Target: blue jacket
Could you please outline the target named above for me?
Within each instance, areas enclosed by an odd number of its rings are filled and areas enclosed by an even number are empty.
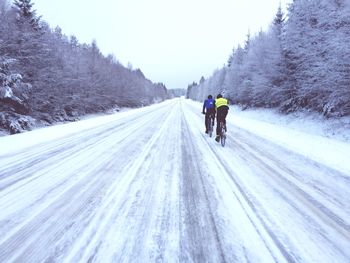
[[[206,99],[203,104],[203,109],[202,111],[203,113],[206,108],[207,110],[210,109],[215,108],[215,100],[213,99]]]

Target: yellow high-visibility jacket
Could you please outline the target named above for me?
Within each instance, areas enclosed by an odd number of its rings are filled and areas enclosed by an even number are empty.
[[[217,98],[219,99],[215,99],[215,107],[218,108],[224,106],[228,106],[229,104],[228,105],[228,100],[224,98]]]

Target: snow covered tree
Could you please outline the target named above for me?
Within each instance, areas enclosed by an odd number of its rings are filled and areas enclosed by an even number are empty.
[[[29,94],[31,86],[28,84],[22,82],[22,77],[20,74],[11,72],[10,66],[15,61],[12,59],[7,59],[4,57],[0,56],[0,129],[8,130],[12,134],[20,132],[31,127],[34,121],[33,119],[25,115],[29,113],[30,109],[28,102]]]
[[[11,11],[12,33],[8,35],[7,47],[6,48],[8,54],[17,60],[20,70],[23,74],[23,78],[32,83],[39,76],[38,70],[43,67],[39,60],[46,55],[43,52],[44,49],[42,45],[42,32],[39,25],[40,18],[36,16],[36,12],[32,8],[33,5],[30,0],[15,0]]]
[[[247,53],[247,55],[244,72],[249,73],[250,77],[245,77],[244,85],[243,98],[246,104],[260,107],[265,106],[269,98],[267,97],[271,95],[270,89],[271,87],[271,80],[268,75],[270,74],[271,65],[270,48],[270,44],[266,33],[260,32],[259,35],[251,40],[250,48]]]
[[[14,63],[14,59],[7,59],[3,57],[0,57],[0,100],[2,103],[2,111],[6,107],[10,110],[24,114],[28,112],[29,110],[27,103],[29,96],[30,89],[30,85],[22,82],[22,77],[20,74],[11,72],[10,68],[10,64]]]
[[[249,52],[248,51],[250,47],[250,43],[251,37],[250,29],[247,34],[247,39],[245,41],[244,48],[245,52]]]
[[[274,20],[267,33],[267,39],[269,47],[267,51],[266,58],[267,60],[265,65],[266,75],[270,83],[270,88],[265,92],[270,94],[270,96],[265,104],[271,107],[275,107],[280,105],[284,101],[283,92],[283,86],[286,78],[287,72],[285,57],[283,50],[283,45],[282,41],[284,28],[284,15],[280,7],[279,7]]]
[[[227,96],[231,98],[231,100],[237,101],[237,98],[239,93],[241,81],[240,77],[241,71],[242,73],[241,68],[243,64],[244,56],[245,56],[243,48],[242,49],[240,45],[238,45],[238,47],[234,50],[230,56],[231,58],[231,62],[230,67],[225,68],[225,76],[222,84]]]
[[[327,116],[350,116],[350,45],[347,43],[350,43],[350,2],[345,0],[339,0],[337,1],[331,1],[328,3],[330,12],[328,12],[327,16],[324,16],[325,20],[322,22],[326,24],[326,30],[325,34],[327,35],[326,41],[327,45],[328,57],[327,61],[328,67],[327,66],[328,72],[327,77],[329,85],[325,87],[330,94],[326,102],[322,103],[323,109],[322,107],[323,113]]]
[[[273,30],[275,30],[277,35],[280,37],[281,37],[282,33],[282,31],[284,23],[285,20],[283,11],[282,10],[281,5],[280,5],[273,21]]]
[[[284,42],[288,68],[290,72],[286,90],[292,91],[291,98],[285,106],[294,110],[300,108],[309,108],[323,113],[327,115],[334,111],[338,111],[335,107],[334,103],[339,106],[347,104],[345,101],[341,102],[340,90],[346,92],[348,85],[348,73],[343,72],[347,64],[344,59],[349,56],[349,45],[343,45],[340,43],[348,43],[349,39],[348,26],[350,15],[347,2],[338,1],[316,0],[299,0],[293,2],[290,9],[289,18],[286,24],[286,35]],[[329,103],[330,97],[338,97],[338,102]]]
[[[6,14],[8,10],[9,9],[7,0],[0,0],[0,18]]]
[[[235,49],[233,49],[231,54],[228,59],[227,63],[227,67],[230,67],[232,64],[233,57],[235,52]]]
[[[53,30],[37,16],[33,6],[33,1],[27,0],[16,0],[10,7],[5,0],[0,0],[0,52],[1,76],[0,106],[7,115],[2,114],[1,128],[10,129],[8,123],[16,123],[16,119],[28,123],[22,119],[29,117],[22,114],[28,114],[44,124],[48,124],[58,121],[75,120],[81,115],[88,113],[104,112],[122,106],[141,106],[162,100],[168,97],[166,87],[162,84],[155,84],[148,80],[139,69],[131,70],[124,67],[112,56],[104,57],[100,51],[95,40],[90,44],[80,44],[74,35],[69,38],[63,34],[59,27]],[[20,130],[21,125],[16,128],[11,131]],[[30,83],[32,88],[30,89],[26,83]]]
[[[15,8],[18,15],[17,17],[17,21],[22,25],[20,26],[26,26],[26,24],[28,24],[32,26],[32,28],[37,30],[39,29],[39,25],[40,17],[36,17],[36,12],[33,8],[33,3],[29,0],[15,0],[13,4],[14,8]]]
[[[322,113],[326,116],[341,116],[350,115],[350,44],[350,0],[294,0],[288,10],[288,18],[286,22],[280,7],[277,12],[272,24],[267,32],[261,32],[255,36],[248,35],[243,49],[239,47],[233,51],[228,60],[228,66],[218,72],[225,72],[222,86],[215,80],[219,74],[216,72],[197,87],[191,90],[192,97],[196,98],[205,91],[220,90],[226,90],[229,98],[246,107],[252,106],[263,107],[278,107],[284,112],[290,112],[302,109],[306,109]]]

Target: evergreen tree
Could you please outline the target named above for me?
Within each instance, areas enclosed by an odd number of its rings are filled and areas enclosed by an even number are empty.
[[[250,46],[250,42],[251,38],[250,29],[247,34],[247,40],[246,38],[244,48],[245,52],[248,52]]]
[[[267,73],[270,84],[270,90],[271,97],[269,101],[266,105],[274,107],[281,105],[284,100],[284,93],[283,89],[287,74],[287,67],[284,54],[283,47],[283,35],[285,22],[284,15],[280,5],[276,14],[272,24],[267,34],[270,47],[267,52],[267,59],[270,60],[267,65],[268,73]]]
[[[8,5],[7,0],[0,0],[0,19],[7,13],[8,9]]]
[[[44,124],[49,124],[56,121],[76,120],[80,115],[91,113],[102,112],[122,106],[138,106],[160,101],[168,97],[165,85],[154,84],[144,76],[141,70],[130,70],[124,67],[112,56],[104,57],[99,50],[95,41],[90,45],[79,43],[75,36],[69,38],[63,34],[61,28],[51,30],[48,24],[41,20],[33,9],[33,1],[16,0],[10,9],[6,0],[0,0],[0,129],[9,130],[13,133],[30,127],[27,120],[36,121],[24,115],[28,114]]]
[[[249,33],[243,49],[239,46],[229,57],[228,66],[216,72],[196,88],[191,90],[192,98],[197,98],[203,91],[220,90],[224,87],[233,101],[245,106],[272,107],[278,107],[285,112],[295,111],[302,108],[319,112],[327,116],[341,116],[350,115],[350,44],[350,2],[346,0],[294,0],[288,9],[288,20],[284,20],[284,15],[280,7],[277,12],[272,24],[267,32],[259,32],[258,36],[251,37]],[[217,78],[221,73],[224,77],[223,86]]]
[[[24,79],[32,83],[38,79],[40,69],[44,66],[41,62],[41,58],[46,57],[44,52],[43,41],[42,42],[43,33],[39,26],[40,18],[36,16],[36,12],[32,9],[33,5],[30,0],[16,0],[13,5],[12,10],[12,15],[13,26],[12,33],[8,39],[8,53],[17,60],[21,71],[23,74]]]
[[[235,49],[233,49],[232,52],[229,57],[227,62],[227,66],[230,67],[231,67],[233,58],[235,51]]]
[[[30,24],[33,29],[38,30],[39,30],[39,25],[40,19],[41,18],[36,16],[36,10],[33,10],[33,3],[29,0],[15,0],[13,4],[13,6],[16,11],[18,15],[17,19],[19,24],[20,23],[22,27],[25,24]]]
[[[329,111],[329,99],[334,89],[339,89],[338,81],[339,73],[337,64],[342,60],[339,55],[334,55],[334,48],[339,49],[331,45],[334,39],[341,40],[335,45],[339,47],[344,40],[344,36],[335,25],[339,24],[344,17],[339,16],[339,9],[329,1],[321,0],[294,1],[290,11],[289,18],[286,24],[285,46],[287,63],[290,72],[286,90],[292,90],[291,98],[285,106],[294,110],[300,108],[309,108],[321,112]],[[336,56],[337,62],[332,64]],[[346,52],[339,52],[346,56]],[[332,78],[336,75],[336,79]]]
[[[282,37],[282,31],[284,23],[285,20],[283,11],[282,10],[281,5],[280,5],[273,21],[273,25],[271,26],[274,28],[272,29],[277,31],[276,33],[280,39],[281,35]]]
[[[325,24],[325,30],[328,55],[327,63],[328,67],[327,68],[328,72],[327,77],[329,85],[326,87],[329,91],[330,94],[323,106],[322,110],[326,116],[339,116],[350,115],[350,45],[347,43],[350,43],[350,2],[346,0],[336,0],[332,1],[325,1],[328,7],[326,13],[323,13],[321,23]]]

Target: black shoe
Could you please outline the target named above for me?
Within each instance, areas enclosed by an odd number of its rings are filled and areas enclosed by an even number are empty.
[[[218,143],[220,140],[220,136],[218,134],[215,139]]]
[[[208,134],[208,130],[206,130],[205,133]]]

